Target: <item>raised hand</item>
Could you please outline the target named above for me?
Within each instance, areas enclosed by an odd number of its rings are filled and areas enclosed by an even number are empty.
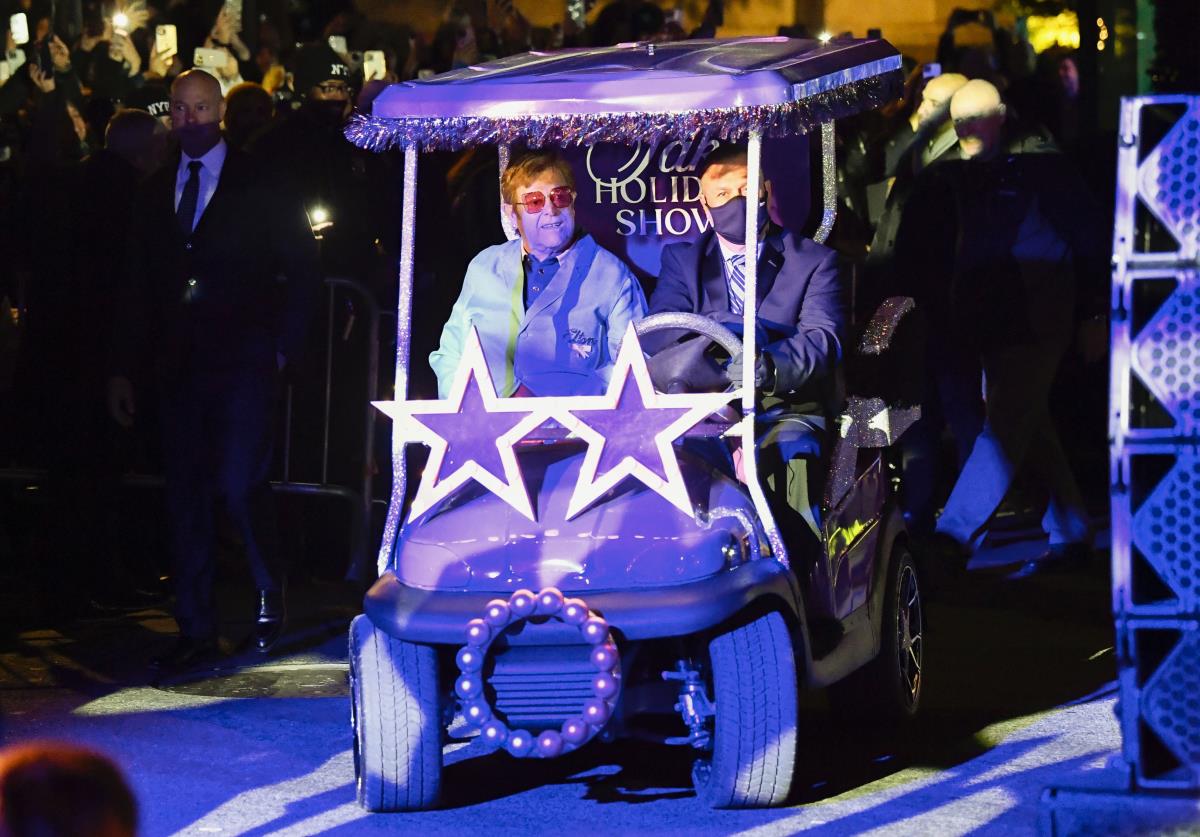
[[[65,44],[57,35],[53,35],[52,39],[49,44],[49,49],[53,65],[55,71],[60,72],[65,72],[70,69],[71,65],[69,49]]]
[[[129,76],[135,76],[141,69],[141,58],[128,36],[115,32],[109,46],[109,55],[111,59],[124,65]]]
[[[55,87],[55,80],[52,72],[43,72],[36,62],[31,62],[29,65],[29,75],[36,88],[44,94],[48,94],[54,91]]]

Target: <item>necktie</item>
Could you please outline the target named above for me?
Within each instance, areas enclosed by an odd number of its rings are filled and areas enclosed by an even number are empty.
[[[745,281],[744,270],[745,254],[738,254],[730,257],[728,264],[728,272],[730,311],[735,314],[742,314],[744,309]]]
[[[185,236],[190,236],[193,230],[199,197],[200,185],[199,173],[203,164],[197,160],[188,162],[189,175],[182,192],[176,215],[178,224],[181,231]]]

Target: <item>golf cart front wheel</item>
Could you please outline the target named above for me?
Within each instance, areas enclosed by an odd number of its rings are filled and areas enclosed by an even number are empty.
[[[699,797],[714,808],[754,808],[781,805],[791,790],[796,754],[797,704],[797,674],[791,638],[782,615],[774,612],[714,638],[709,645],[713,693],[716,709],[711,758],[699,759],[693,770],[693,780]]]
[[[350,668],[352,719],[357,795],[359,804],[370,812],[422,810],[433,806],[438,799],[442,768],[441,722],[437,676],[437,660],[434,648],[398,640],[377,629],[365,614],[353,619],[350,632]]]

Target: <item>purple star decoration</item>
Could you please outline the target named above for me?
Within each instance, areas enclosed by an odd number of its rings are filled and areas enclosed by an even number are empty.
[[[458,412],[418,415],[415,419],[446,442],[446,450],[433,477],[433,484],[437,485],[447,475],[472,462],[479,468],[501,481],[507,479],[498,441],[526,419],[532,411],[518,412],[494,412],[488,410],[476,375],[472,369]]]
[[[642,465],[665,482],[670,478],[658,440],[659,434],[691,411],[690,407],[651,407],[645,403],[635,375],[626,375],[615,407],[604,409],[575,409],[570,412],[603,437],[596,469],[596,477],[600,479],[627,460]]]
[[[633,326],[625,335],[606,394],[598,396],[498,398],[475,329],[471,329],[447,399],[376,402],[376,406],[396,421],[396,433],[406,441],[428,444],[431,454],[410,511],[410,520],[420,515],[473,479],[531,520],[535,517],[513,445],[545,421],[555,419],[588,443],[578,480],[568,504],[567,519],[573,518],[628,476],[640,481],[688,515],[693,511],[673,447],[674,441],[736,394],[656,394]]]

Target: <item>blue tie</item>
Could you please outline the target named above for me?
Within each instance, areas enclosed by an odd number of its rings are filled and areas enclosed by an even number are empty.
[[[183,189],[177,211],[177,219],[181,232],[186,236],[190,236],[194,227],[195,217],[198,204],[200,187],[199,172],[203,164],[198,160],[193,160],[188,162],[189,175]]]
[[[744,272],[745,254],[737,254],[730,257],[728,261],[728,276],[730,309],[733,314],[743,314],[745,293],[745,279]]]

